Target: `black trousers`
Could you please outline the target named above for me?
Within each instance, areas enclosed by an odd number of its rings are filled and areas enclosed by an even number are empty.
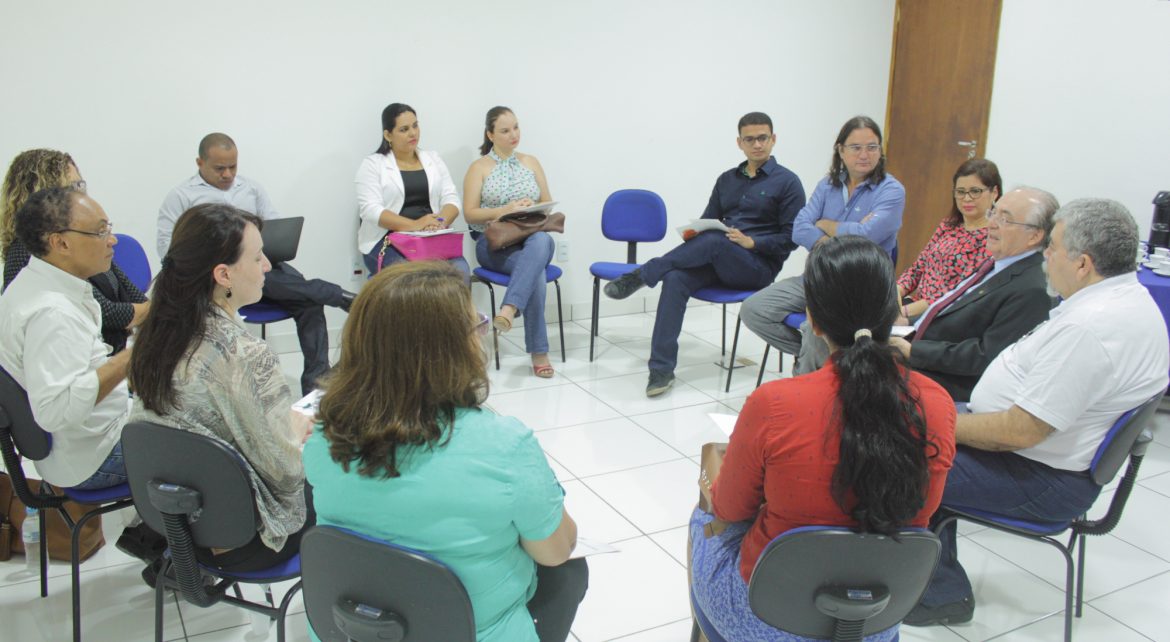
[[[560,566],[548,567],[537,564],[537,591],[528,603],[527,607],[534,621],[539,640],[543,642],[563,642],[567,639],[579,605],[588,589],[588,567],[585,558],[569,559]]]
[[[323,306],[340,307],[343,301],[343,291],[340,286],[320,279],[307,279],[288,263],[276,263],[266,276],[263,291],[263,301],[277,304],[289,311],[296,325],[299,341],[304,359],[304,367],[301,379],[302,394],[306,394],[315,388],[317,379],[329,369],[329,341]]]

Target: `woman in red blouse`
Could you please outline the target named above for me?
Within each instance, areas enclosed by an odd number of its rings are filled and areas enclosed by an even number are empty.
[[[893,267],[886,253],[872,241],[858,236],[840,236],[819,244],[810,254],[804,276],[809,320],[814,332],[828,343],[832,355],[821,369],[799,377],[771,382],[757,389],[745,402],[720,467],[715,460],[705,465],[699,485],[714,515],[697,508],[691,518],[691,581],[696,603],[723,637],[729,640],[790,640],[794,637],[767,626],[752,614],[747,601],[747,582],[760,553],[773,538],[793,528],[812,525],[852,526],[864,532],[889,533],[908,526],[925,527],[939,503],[954,453],[955,405],[942,387],[908,368],[887,342],[897,312]],[[866,639],[883,640],[896,638],[897,626]]]
[[[903,317],[912,318],[922,314],[930,304],[973,273],[991,255],[985,248],[987,231],[987,212],[1002,193],[1002,182],[997,165],[988,159],[969,159],[960,166],[953,177],[953,191],[954,203],[948,216],[942,220],[914,263],[897,280],[899,298],[906,302],[902,313]]]

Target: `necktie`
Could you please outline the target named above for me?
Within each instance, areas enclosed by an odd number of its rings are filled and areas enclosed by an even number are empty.
[[[971,288],[981,282],[994,266],[994,260],[988,259],[978,268],[973,277],[966,281],[965,284],[951,293],[939,303],[931,308],[915,333],[913,342],[923,337],[930,324],[939,313],[957,300]]]

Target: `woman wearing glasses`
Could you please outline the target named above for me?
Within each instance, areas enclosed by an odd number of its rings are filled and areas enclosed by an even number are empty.
[[[568,560],[576,542],[577,526],[564,507],[564,494],[531,430],[513,418],[499,416],[482,406],[489,388],[481,339],[490,328],[488,319],[474,311],[468,287],[454,268],[440,262],[396,263],[371,279],[357,296],[343,331],[340,360],[327,380],[318,415],[319,425],[306,444],[303,456],[319,522],[347,528],[432,555],[452,569],[470,595],[478,641],[564,641],[586,588],[588,571],[584,559]]]
[[[487,112],[483,142],[480,148],[481,158],[472,163],[464,179],[464,211],[476,245],[477,261],[485,268],[511,275],[510,282],[493,325],[501,333],[511,330],[513,320],[522,313],[528,321],[524,324],[525,350],[530,354],[534,376],[552,378],[555,373],[548,356],[549,345],[544,317],[546,294],[545,269],[553,257],[554,241],[547,232],[536,232],[517,245],[494,251],[490,250],[483,232],[487,223],[532,204],[552,200],[542,167],[534,156],[515,151],[520,141],[520,129],[515,114],[507,107],[497,106]]]
[[[4,258],[3,286],[5,290],[16,276],[29,262],[30,254],[22,242],[15,237],[14,216],[31,194],[46,188],[72,186],[84,191],[86,185],[70,155],[60,151],[45,149],[33,149],[21,153],[13,159],[4,180],[0,202],[0,253]],[[101,309],[103,340],[113,348],[111,354],[119,352],[124,348],[131,329],[141,323],[149,307],[146,297],[129,279],[116,264],[112,262],[110,270],[90,278],[94,297]]]
[[[948,216],[942,220],[914,263],[900,276],[897,283],[899,296],[904,303],[901,316],[905,319],[915,318],[923,313],[929,305],[975,271],[991,254],[986,248],[987,230],[987,213],[1002,193],[1002,182],[997,166],[988,159],[970,159],[960,165],[953,178],[954,203]]]

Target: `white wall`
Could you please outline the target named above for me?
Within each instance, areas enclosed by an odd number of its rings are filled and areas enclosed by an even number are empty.
[[[1151,0],[1005,0],[1003,9],[986,155],[997,162],[1007,184],[1027,183],[1053,191],[1062,203],[1080,197],[1109,197],[1124,203],[1134,215],[1144,235],[1148,234],[1153,198],[1158,191],[1170,190],[1170,39],[1170,1]]]
[[[142,0],[102,3],[75,0],[47,3],[4,1],[0,11],[0,73],[6,89],[0,104],[0,163],[31,147],[68,150],[119,230],[143,239],[153,260],[156,208],[170,188],[194,172],[197,142],[207,131],[227,131],[240,145],[240,172],[264,183],[282,213],[307,217],[297,266],[305,273],[351,285],[356,219],[352,180],[359,160],[379,143],[381,109],[391,101],[407,102],[419,111],[423,147],[441,152],[458,184],[477,151],[485,110],[496,104],[510,105],[520,118],[524,135],[521,149],[539,156],[567,216],[570,256],[563,285],[567,302],[586,304],[592,295],[588,266],[594,260],[624,260],[624,247],[601,238],[598,219],[604,198],[617,188],[642,187],[661,193],[673,224],[699,216],[717,174],[744,159],[734,144],[736,119],[747,111],[764,110],[776,121],[778,160],[798,173],[809,191],[827,168],[832,140],[844,119],[861,112],[882,121],[885,110],[894,0],[759,0],[737,3],[596,0],[588,3],[506,2],[367,2],[310,3],[205,1],[183,4]],[[646,258],[677,243],[671,239],[643,250]]]

